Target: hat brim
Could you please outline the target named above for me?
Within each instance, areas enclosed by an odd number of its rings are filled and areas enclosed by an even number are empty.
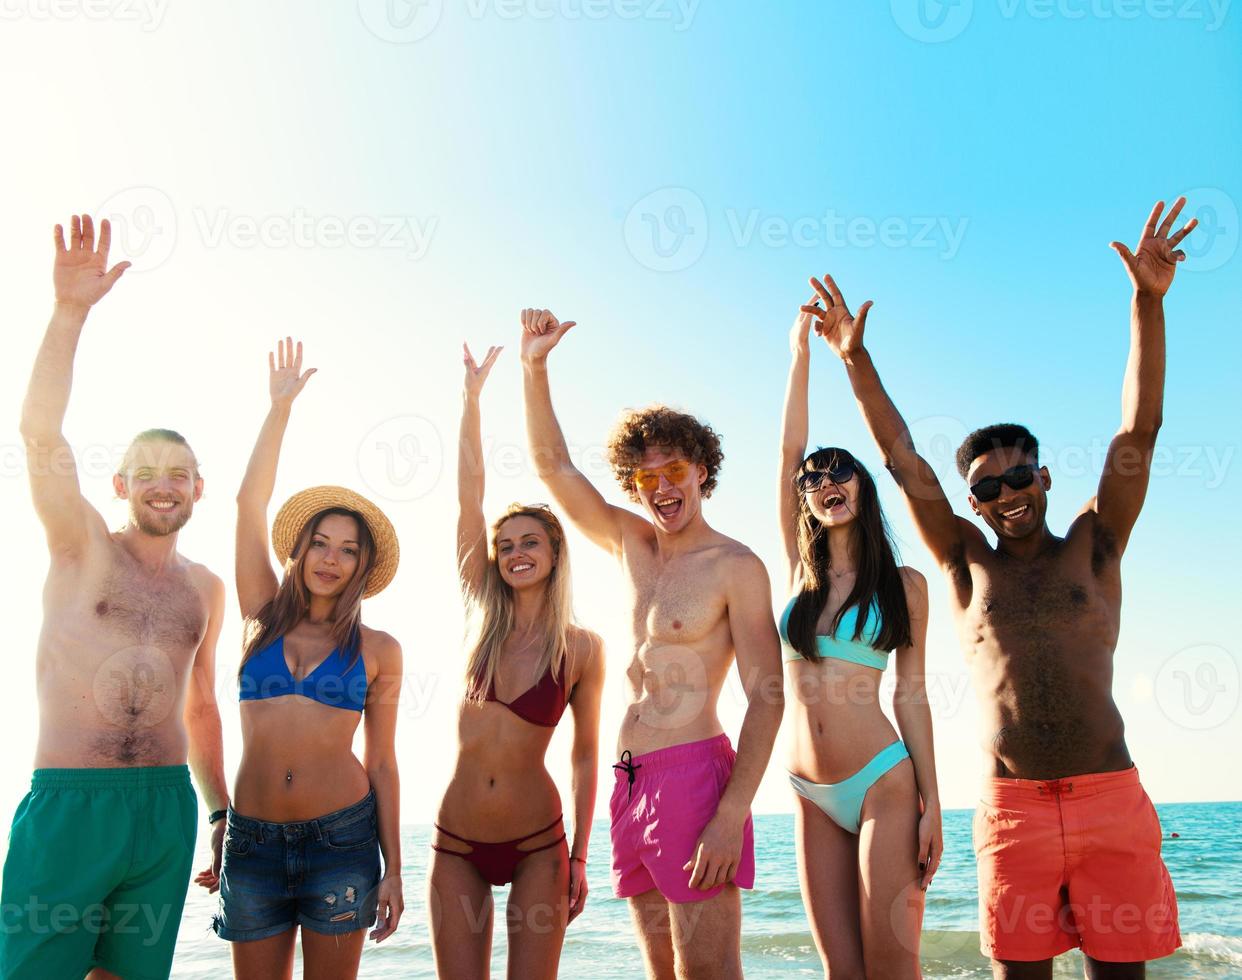
[[[368,598],[380,592],[390,584],[396,572],[399,561],[399,545],[395,529],[385,514],[367,498],[345,487],[325,485],[308,488],[290,497],[281,507],[272,523],[271,534],[272,546],[283,567],[287,564],[302,530],[314,516],[326,510],[340,508],[359,513],[366,523],[375,545],[375,553],[363,597]]]

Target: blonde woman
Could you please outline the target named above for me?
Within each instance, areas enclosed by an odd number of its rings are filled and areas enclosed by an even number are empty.
[[[457,763],[438,812],[429,884],[433,944],[438,976],[462,980],[489,977],[494,914],[491,888],[512,882],[507,913],[509,946],[508,977],[528,980],[555,978],[566,925],[582,911],[587,896],[586,865],[597,783],[599,710],[604,671],[601,639],[573,624],[568,548],[560,522],[545,505],[511,506],[488,530],[482,507],[484,492],[479,394],[501,349],[491,348],[480,366],[465,347],[465,374],[458,468],[458,556],[460,579],[472,623],[464,698],[459,714]],[[559,793],[543,762],[547,748],[566,707],[573,714],[573,838],[567,841]]]
[[[377,943],[393,933],[402,914],[398,773],[393,741],[402,671],[401,648],[391,636],[362,624],[361,603],[390,584],[400,555],[393,526],[372,502],[342,487],[314,487],[296,494],[279,511],[271,529],[272,543],[285,571],[279,581],[269,561],[266,512],[274,487],[279,452],[293,402],[315,370],[302,372],[302,345],[289,338],[270,359],[271,408],[261,430],[239,492],[236,555],[237,592],[248,633],[239,677],[243,747],[225,838],[216,933],[231,943],[237,980],[292,978],[295,940],[300,925],[305,978],[356,978],[367,928]],[[365,728],[365,761],[357,760],[351,746],[359,723]]]

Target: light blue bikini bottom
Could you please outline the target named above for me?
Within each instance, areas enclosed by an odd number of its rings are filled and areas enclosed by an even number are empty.
[[[862,769],[840,782],[832,784],[816,784],[791,773],[789,777],[796,792],[817,806],[836,823],[852,834],[859,834],[861,809],[867,792],[882,776],[904,759],[909,758],[909,754],[903,742],[899,740],[879,751]]]

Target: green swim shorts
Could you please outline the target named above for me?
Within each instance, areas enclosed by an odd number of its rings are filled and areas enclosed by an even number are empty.
[[[39,980],[81,978],[96,965],[130,980],[167,980],[190,877],[197,822],[197,802],[186,765],[161,767],[85,769],[42,769],[34,771],[31,790],[18,807],[12,824],[0,899],[0,976],[8,980]]]

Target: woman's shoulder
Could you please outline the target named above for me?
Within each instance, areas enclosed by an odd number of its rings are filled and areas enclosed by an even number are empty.
[[[401,652],[401,645],[390,633],[360,624],[360,639],[364,656],[371,657],[385,658],[389,656],[399,656]]]
[[[575,675],[580,678],[596,661],[602,659],[604,652],[604,642],[599,634],[577,625],[569,625],[567,632],[567,651],[574,667]]]

